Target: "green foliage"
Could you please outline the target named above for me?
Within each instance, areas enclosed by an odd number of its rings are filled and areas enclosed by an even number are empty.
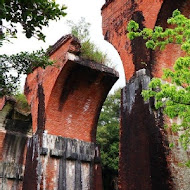
[[[24,110],[26,112],[30,112],[30,106],[29,106],[25,96],[25,95],[20,93],[18,94],[17,94],[14,96],[16,100],[16,108],[20,110]]]
[[[65,11],[66,7],[57,5],[54,0],[34,0],[30,1],[24,0],[0,0],[0,8],[1,12],[0,17],[0,46],[2,46],[4,41],[9,41],[10,38],[16,37],[17,31],[16,24],[20,23],[27,38],[31,38],[33,36],[40,40],[45,40],[45,36],[42,32],[42,26],[48,26],[49,20],[56,20],[66,15]],[[0,96],[7,95],[15,94],[18,88],[20,75],[30,73],[34,68],[39,67],[45,67],[53,63],[48,59],[43,50],[42,50],[31,53],[23,52],[18,54],[9,56],[4,54],[5,55],[0,55]]]
[[[84,18],[80,18],[82,19],[77,23],[73,23],[75,22],[69,21],[68,23],[71,28],[71,34],[76,37],[81,41],[81,57],[85,58],[86,59],[92,60],[98,63],[105,64],[107,64],[109,60],[107,59],[107,55],[105,54],[97,48],[95,44],[90,41],[89,34],[90,34],[89,31],[90,23],[87,23]]]
[[[190,160],[186,162],[185,165],[186,166],[190,168]]]
[[[82,42],[87,40],[85,39],[89,39],[89,31],[90,23],[86,22],[85,18],[83,17],[77,22],[79,23],[74,23],[74,22],[70,20],[69,19],[68,24],[71,28],[71,34],[79,39]]]
[[[99,118],[97,132],[97,142],[100,146],[101,155],[103,170],[103,175],[104,189],[106,190],[110,190],[111,188],[111,183],[117,183],[118,168],[119,156],[119,126],[120,104],[120,89],[119,89],[112,95],[108,95],[108,96],[102,108],[102,110]]]
[[[174,132],[183,131],[183,133],[180,137],[180,140],[184,148],[187,149],[188,145],[190,145],[190,20],[181,14],[179,10],[175,10],[172,17],[167,20],[168,24],[174,25],[172,26],[174,27],[165,29],[159,26],[155,27],[154,30],[145,28],[141,32],[134,23],[134,21],[130,21],[128,28],[130,28],[128,36],[131,40],[137,36],[141,36],[148,41],[146,43],[146,47],[154,50],[157,48],[164,50],[165,46],[171,43],[178,44],[184,52],[185,56],[177,59],[172,70],[170,69],[164,69],[163,79],[170,81],[170,83],[161,81],[161,79],[155,78],[152,79],[149,85],[149,90],[142,91],[142,94],[146,100],[152,97],[156,98],[155,99],[155,105],[156,109],[163,108],[165,114],[166,114],[172,119],[176,118],[181,119],[181,122],[176,123],[172,124],[171,128]]]
[[[0,55],[0,96],[6,95],[10,95],[15,94],[18,89],[19,81],[21,74],[28,74],[32,72],[35,68],[40,67],[44,68],[48,65],[52,65],[53,63],[52,61],[48,59],[48,58],[43,50],[39,50],[31,53],[26,52],[22,52],[14,55],[8,56],[6,54]]]
[[[185,162],[182,162],[178,163],[178,166],[182,167],[186,167],[190,168],[190,160],[188,160],[188,161],[184,163]]]
[[[118,165],[119,145],[119,123],[120,95],[120,89],[113,94],[114,95],[109,95],[106,100],[102,108],[98,124],[97,133],[97,143],[100,144],[101,148],[101,152],[102,164],[104,168],[108,168],[116,172],[118,169]]]
[[[105,64],[106,64],[106,54],[105,54],[98,49],[90,40],[85,40],[87,41],[82,42],[81,47],[81,57],[83,57],[83,58],[92,60],[98,63]]]
[[[141,36],[145,39],[148,40],[146,44],[147,48],[153,49],[159,48],[163,50],[167,44],[172,43],[179,44],[181,45],[181,49],[187,53],[188,54],[190,54],[190,19],[186,18],[185,16],[181,14],[179,10],[175,10],[172,17],[167,20],[168,24],[171,24],[175,26],[172,28],[167,28],[165,31],[162,27],[158,26],[155,27],[154,30],[146,28],[142,30],[139,29],[139,25],[135,21],[131,20],[128,25],[127,30],[128,28],[128,34],[127,34],[129,39],[132,40],[136,37]]]
[[[66,15],[65,11],[66,7],[64,6],[60,6],[56,4],[54,0],[34,0],[30,1],[24,0],[1,0],[0,3],[0,8],[1,12],[0,17],[0,46],[2,45],[4,40],[9,40],[10,37],[16,37],[17,32],[16,25],[18,23],[22,25],[23,31],[25,34],[27,38],[31,38],[33,36],[37,37],[39,39],[44,41],[45,40],[45,36],[42,31],[42,27],[44,26],[48,26],[49,21],[52,20],[56,20],[61,18],[61,16],[65,16]],[[5,25],[9,25],[8,27]]]

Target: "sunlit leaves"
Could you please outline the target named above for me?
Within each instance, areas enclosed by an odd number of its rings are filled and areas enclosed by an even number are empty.
[[[127,30],[130,32],[135,31],[133,32],[137,32],[139,28],[139,24],[132,20],[131,19],[129,26],[128,24]]]
[[[150,40],[146,42],[146,45],[148,48],[155,49],[155,42],[152,40]]]
[[[188,54],[190,54],[190,20],[183,15],[181,14],[179,10],[175,10],[173,13],[173,17],[168,19],[168,24],[176,25],[175,26],[175,27],[164,30],[161,26],[157,26],[153,29],[154,30],[145,28],[142,30],[139,29],[138,25],[135,21],[131,20],[128,25],[127,27],[128,33],[128,38],[132,40],[136,37],[141,36],[148,41],[147,42],[146,44],[148,49],[149,48],[154,50],[157,48],[161,48],[159,49],[164,50],[166,45],[170,43],[174,43],[179,44],[181,45],[181,49],[187,53]]]
[[[164,50],[167,44],[172,43],[180,45],[182,51],[184,51],[185,55],[184,57],[179,57],[176,61],[174,65],[173,69],[164,69],[163,79],[169,81],[169,82],[162,81],[161,79],[155,78],[152,79],[149,85],[149,89],[142,92],[144,99],[147,100],[154,96],[156,110],[157,109],[162,108],[165,114],[166,114],[175,121],[177,119],[181,121],[177,123],[172,123],[171,127],[174,132],[182,131],[183,132],[179,139],[185,149],[190,145],[190,20],[181,14],[179,10],[174,10],[172,17],[167,20],[168,24],[174,25],[171,27],[164,30],[161,26],[156,26],[153,30],[145,28],[142,30],[134,30],[135,25],[134,21],[129,22],[128,29],[128,37],[132,40],[137,36],[142,36],[146,40],[147,40],[146,44],[147,48],[154,49],[159,48],[160,50]]]
[[[49,0],[39,0],[25,1],[15,0],[11,0],[9,1],[0,1],[0,8],[1,12],[0,17],[0,26],[1,30],[0,37],[0,45],[2,45],[4,40],[9,40],[10,37],[15,37],[17,33],[16,26],[17,23],[21,24],[23,31],[25,34],[27,38],[31,38],[33,36],[41,40],[45,40],[45,35],[43,34],[42,27],[44,26],[48,26],[49,21],[52,20],[56,20],[61,18],[61,17],[66,15],[65,11],[66,7],[64,6],[59,6],[55,1]],[[5,21],[10,25],[6,26]]]

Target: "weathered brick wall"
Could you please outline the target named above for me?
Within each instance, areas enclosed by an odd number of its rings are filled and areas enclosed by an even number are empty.
[[[80,51],[75,49],[79,47],[78,43],[74,50],[72,44],[78,42],[70,36],[65,36],[63,43],[65,44],[57,48],[59,43],[55,43],[54,52],[50,52],[50,58],[55,61],[55,66],[48,67],[44,70],[40,68],[36,69],[32,74],[28,75],[26,83],[25,93],[31,106],[33,122],[33,132],[46,130],[50,134],[64,136],[62,137],[74,138],[91,142],[95,142],[96,131],[96,127],[101,107],[110,89],[118,77],[116,72],[106,66],[87,60],[77,60],[78,58],[73,54],[68,52],[78,52]]]
[[[51,189],[68,190],[85,190],[89,189],[94,190],[102,190],[102,185],[101,162],[99,149],[96,143],[96,131],[98,119],[102,105],[108,93],[112,86],[118,78],[118,73],[112,69],[89,60],[85,60],[79,57],[80,51],[80,44],[77,39],[69,35],[61,38],[51,49],[48,53],[51,59],[54,60],[54,65],[50,66],[45,69],[37,68],[32,73],[28,75],[25,86],[25,92],[28,102],[31,107],[31,115],[24,112],[20,112],[15,105],[15,100],[6,97],[0,98],[0,189],[4,190],[15,189],[31,190],[40,189],[53,190]]]
[[[145,69],[137,71],[135,76],[133,77],[122,91],[121,120],[120,147],[119,182],[119,188],[123,190],[129,189],[130,190],[136,189],[141,190],[145,189],[147,190],[174,189],[172,181],[171,174],[170,170],[169,170],[166,158],[169,154],[168,141],[167,137],[164,136],[163,121],[161,115],[153,112],[151,102],[144,102],[144,101],[141,95],[142,90],[147,89],[150,78],[150,74],[147,73]]]
[[[15,100],[6,96],[0,99],[0,189],[3,190],[15,189],[20,190],[22,189],[22,184],[24,173],[25,162],[26,152],[26,146],[28,138],[29,133],[31,129],[31,115],[22,113],[15,105]]]
[[[188,190],[190,186],[189,170],[185,167],[179,166],[182,162],[186,162],[189,158],[189,151],[184,151],[177,139],[180,134],[174,134],[169,130],[163,130],[163,122],[168,122],[168,120],[157,112],[154,112],[149,103],[144,103],[141,94],[142,89],[145,87],[144,80],[148,77],[145,75],[139,76],[138,72],[142,72],[142,68],[150,71],[150,76],[162,77],[162,68],[172,68],[175,61],[179,56],[183,55],[178,45],[168,45],[164,51],[151,51],[146,48],[145,41],[141,38],[137,38],[131,41],[126,36],[126,29],[128,22],[132,19],[139,23],[141,30],[143,27],[154,28],[157,24],[165,28],[168,27],[167,22],[167,18],[171,17],[173,11],[178,8],[185,16],[189,17],[190,11],[190,4],[188,0],[112,0],[108,0],[102,8],[102,17],[103,21],[102,26],[105,39],[113,45],[120,55],[123,64],[127,82],[127,86],[122,90],[122,111],[121,118],[120,141],[120,153],[119,176],[119,189],[125,190],[130,189],[146,190],[151,189],[184,189]],[[173,150],[168,148],[170,142],[175,142],[176,147]],[[130,106],[130,111],[126,109]]]
[[[83,190],[87,189],[102,190],[102,185],[101,168],[99,151],[95,144],[96,140],[96,131],[98,119],[102,105],[108,93],[112,86],[118,78],[118,73],[107,67],[89,60],[84,60],[77,56],[80,54],[80,45],[77,39],[69,35],[62,38],[54,45],[49,53],[50,58],[55,61],[54,66],[50,66],[45,69],[37,68],[33,73],[28,75],[26,82],[25,91],[26,96],[31,108],[34,136],[29,140],[27,155],[23,189],[25,190],[32,189],[44,189],[48,190],[57,189],[72,189]]]
[[[152,61],[151,62],[151,71],[153,76],[157,77],[161,77],[163,73],[163,71],[162,73],[163,68],[171,68],[174,66],[173,65],[178,57],[183,56],[183,52],[180,51],[180,47],[179,45],[169,44],[164,51],[161,51],[161,52],[157,50],[156,52],[151,52]],[[173,10],[178,9],[187,17],[189,17],[190,13],[190,4],[189,0],[176,0],[174,1],[164,1],[157,18],[156,25],[159,25],[163,27],[164,28],[169,27],[166,21],[168,19],[167,18],[171,17]]]
[[[49,135],[44,133],[42,139],[43,137],[43,143],[42,147],[39,143],[39,138],[41,137],[37,135],[33,136],[29,143],[26,168],[24,184],[23,189],[37,189],[41,187],[48,190],[57,189],[63,190],[64,189],[79,189],[83,190],[87,189],[101,189],[101,184],[96,188],[95,188],[94,179],[96,174],[97,173],[93,171],[99,166],[100,162],[100,158],[97,154],[97,146],[93,143],[81,141],[74,139],[59,137],[53,135]],[[101,183],[101,178],[100,181],[96,181]]]
[[[150,74],[147,74],[145,69],[141,70],[137,71],[135,76],[133,76],[122,91],[121,118],[120,141],[119,183],[119,189],[140,189],[152,190],[169,189],[176,190],[181,189],[188,190],[190,186],[190,169],[184,165],[190,158],[190,149],[184,150],[179,141],[179,133],[173,133],[170,128],[164,130],[164,123],[176,122],[180,122],[179,120],[171,121],[159,111],[155,111],[154,106],[152,101],[145,103],[141,95],[141,91],[148,88],[148,84],[150,80]],[[174,148],[169,148],[170,143],[174,144]]]
[[[144,68],[149,67],[149,63],[150,59],[149,51],[146,49],[144,41],[141,39],[136,39],[131,42],[126,36],[126,31],[127,23],[132,19],[138,22],[141,28],[145,26],[146,27],[154,28],[158,13],[159,13],[163,0],[143,0],[145,1],[139,0],[134,1],[132,0],[113,0],[109,1],[107,5],[105,4],[102,8],[102,17],[103,21],[102,26],[105,39],[109,42],[115,47],[119,54],[123,63],[126,79],[129,80],[133,75],[135,71]],[[143,62],[147,63],[147,66],[140,64]]]

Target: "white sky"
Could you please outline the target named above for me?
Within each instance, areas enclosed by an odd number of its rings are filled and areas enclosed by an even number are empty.
[[[4,53],[9,54],[17,53],[23,51],[28,51],[30,52],[42,48],[46,49],[50,45],[52,45],[59,39],[64,35],[69,33],[70,30],[66,23],[67,23],[67,20],[71,20],[76,23],[80,20],[81,17],[84,17],[86,21],[91,24],[90,31],[90,36],[92,41],[103,51],[108,54],[108,56],[111,61],[120,75],[120,78],[117,83],[113,86],[112,92],[119,87],[123,87],[125,84],[125,80],[123,68],[120,58],[116,50],[107,42],[103,38],[101,25],[102,23],[101,12],[101,8],[105,1],[105,0],[58,0],[55,2],[61,3],[63,2],[67,7],[67,15],[60,20],[56,22],[50,20],[49,27],[43,28],[43,32],[45,33],[46,37],[46,41],[45,43],[34,38],[28,39],[20,32],[17,39],[12,40],[12,43],[8,43],[3,45],[0,49],[0,54]],[[24,76],[21,83],[22,87],[24,84]]]

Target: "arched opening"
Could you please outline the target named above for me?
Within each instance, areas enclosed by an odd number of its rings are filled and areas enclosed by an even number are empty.
[[[103,105],[100,115],[97,128],[97,132],[96,141],[98,145],[100,145],[101,158],[102,162],[102,174],[104,190],[118,190],[118,177],[119,145],[119,139],[120,117],[120,110],[121,90],[126,84],[125,76],[122,62],[120,57],[117,51],[113,46],[113,45],[105,41],[104,40],[104,45],[106,53],[108,58],[111,62],[109,66],[113,68],[119,72],[119,78],[112,88],[107,97]]]

